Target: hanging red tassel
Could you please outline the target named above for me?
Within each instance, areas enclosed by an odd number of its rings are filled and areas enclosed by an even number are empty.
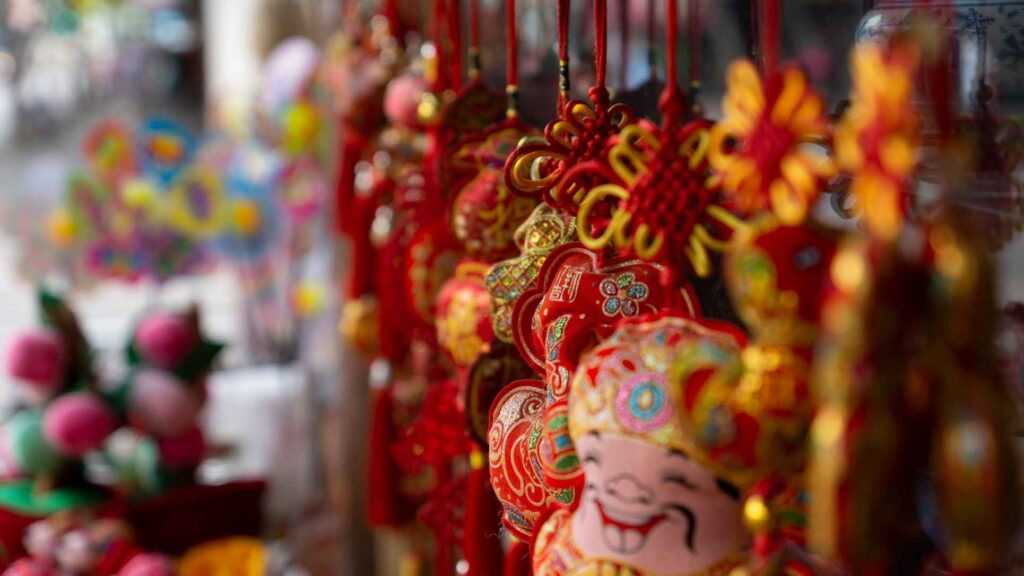
[[[490,487],[489,470],[486,464],[486,455],[478,448],[474,448],[470,455],[470,470],[468,479],[466,508],[464,521],[463,540],[464,556],[468,564],[467,576],[490,576],[498,573],[502,559],[502,549],[500,535],[500,514],[499,505]]]
[[[503,576],[532,576],[532,568],[530,554],[530,545],[518,540],[513,540],[505,554],[503,572]]]
[[[403,508],[397,488],[398,473],[391,455],[391,446],[394,441],[394,426],[392,420],[392,392],[389,386],[372,392],[372,406],[368,472],[369,476],[368,491],[368,520],[370,525],[375,527],[396,526],[404,523],[408,519],[403,516]]]
[[[367,144],[367,139],[356,129],[342,122],[339,128],[343,134],[337,162],[338,170],[335,191],[335,228],[338,234],[351,236],[356,233],[353,229],[352,222],[349,216],[349,211],[355,196],[355,168],[363,155],[363,151]]]

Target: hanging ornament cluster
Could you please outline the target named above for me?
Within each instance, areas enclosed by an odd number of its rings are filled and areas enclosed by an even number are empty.
[[[373,526],[403,526],[418,520],[433,533],[433,574],[517,575],[918,573],[926,564],[946,566],[954,573],[995,573],[1004,559],[1017,521],[1008,389],[992,348],[996,327],[991,266],[970,220],[952,210],[963,182],[1012,169],[1007,162],[973,164],[957,154],[969,146],[953,132],[954,121],[977,127],[992,111],[957,120],[951,102],[949,49],[926,10],[918,27],[853,48],[851,103],[836,120],[799,66],[780,62],[780,1],[756,1],[760,58],[730,65],[719,119],[705,117],[696,91],[685,91],[677,77],[678,5],[665,0],[666,75],[656,123],[615,102],[606,84],[608,3],[593,0],[595,81],[586,101],[572,98],[569,82],[570,1],[557,2],[559,87],[556,118],[539,133],[518,118],[517,3],[504,2],[507,56],[506,111],[480,81],[479,2],[469,1],[469,79],[462,79],[461,2],[433,1],[429,42],[406,46],[396,2],[382,6],[386,35],[379,26],[350,41],[373,70],[386,68],[342,115],[342,155],[337,193],[339,228],[352,244],[349,291],[340,327],[350,343],[373,358],[369,515]],[[691,86],[700,86],[701,2],[687,2]],[[949,168],[928,178],[944,188],[939,200],[925,210],[916,193],[931,155]],[[860,231],[832,229],[817,217],[827,197],[861,222]],[[907,559],[917,533],[932,537],[926,554]]]
[[[199,529],[187,526],[196,517],[176,519],[171,512],[184,498],[207,507],[214,514],[228,512],[246,489],[240,485],[200,486],[195,473],[210,451],[199,418],[207,395],[206,380],[223,346],[204,337],[196,309],[183,313],[156,311],[143,318],[125,348],[125,359],[130,369],[123,379],[115,382],[99,368],[98,355],[85,338],[75,313],[62,298],[42,290],[39,295],[40,327],[19,332],[8,345],[5,366],[16,407],[0,427],[3,476],[0,486],[0,535],[5,553],[0,565],[7,574],[136,574],[128,569],[135,563],[152,570],[170,565],[164,558],[143,554],[144,546],[175,553],[211,536],[216,537],[240,528],[218,522]],[[147,522],[145,510],[154,510],[161,516],[158,525]],[[163,569],[145,574],[172,574],[174,570]],[[162,537],[169,529],[176,532],[172,540]]]
[[[52,244],[74,256],[90,275],[128,281],[151,280],[159,282],[204,270],[219,261],[243,264],[262,263],[284,243],[285,231],[308,223],[319,209],[327,193],[323,172],[311,151],[283,152],[256,142],[235,145],[216,139],[199,148],[197,139],[181,125],[165,119],[152,119],[134,131],[114,119],[98,123],[84,138],[82,147],[87,166],[70,176],[64,201],[49,217],[48,234]],[[283,125],[279,134],[287,135],[290,129]],[[299,104],[288,104],[288,111]]]

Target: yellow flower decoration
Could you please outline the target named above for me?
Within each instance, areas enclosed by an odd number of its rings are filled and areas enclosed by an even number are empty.
[[[179,576],[262,576],[266,573],[267,563],[267,551],[260,541],[249,538],[231,538],[213,542],[191,549],[181,560],[178,569]]]
[[[221,232],[233,216],[232,207],[226,198],[222,182],[218,174],[210,168],[198,167],[191,170],[177,182],[170,193],[168,211],[167,215],[172,226],[182,233],[190,237],[203,239],[211,237]]]
[[[835,139],[836,156],[839,167],[853,175],[851,190],[864,221],[871,233],[890,240],[898,234],[905,213],[911,177],[918,163],[921,140],[919,119],[912,102],[915,71],[921,55],[915,45],[895,44],[887,48],[873,43],[865,43],[856,48],[852,56],[854,83],[852,104],[836,130]]]
[[[803,73],[796,67],[785,68],[763,80],[754,65],[745,59],[731,64],[727,76],[727,93],[723,101],[724,118],[711,130],[709,160],[725,191],[731,194],[740,211],[753,212],[770,208],[783,223],[796,224],[803,220],[819,193],[824,182],[834,174],[833,162],[826,156],[809,151],[805,144],[823,141],[829,131],[822,100],[810,87]]]

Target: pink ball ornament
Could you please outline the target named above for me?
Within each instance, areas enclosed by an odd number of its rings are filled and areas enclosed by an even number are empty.
[[[139,353],[145,361],[155,366],[166,369],[171,369],[186,356],[199,339],[199,335],[187,318],[181,315],[169,313],[156,313],[144,318],[136,331],[135,338],[135,346]]]
[[[34,396],[48,397],[59,389],[64,372],[66,357],[62,341],[57,333],[45,328],[37,328],[22,333],[9,344],[7,352],[7,370],[9,375],[25,385]]]
[[[391,123],[407,127],[414,127],[418,125],[418,108],[423,95],[426,90],[426,85],[423,79],[418,76],[407,74],[399,77],[390,82],[385,92],[384,111],[387,118]]]
[[[129,419],[134,426],[158,437],[178,437],[189,431],[195,424],[201,408],[200,398],[186,384],[170,373],[156,370],[143,370],[136,375],[133,381],[128,404]]]
[[[160,454],[161,463],[170,468],[189,468],[199,465],[205,456],[207,449],[205,438],[201,429],[196,426],[181,436],[172,438],[158,438],[158,446]]]
[[[148,553],[138,555],[128,562],[119,572],[117,576],[174,576],[175,573],[174,564],[168,557],[161,555]]]
[[[45,410],[43,426],[45,438],[60,452],[69,456],[81,456],[100,447],[106,439],[117,427],[117,420],[111,409],[96,395],[88,392],[78,392],[59,397]]]

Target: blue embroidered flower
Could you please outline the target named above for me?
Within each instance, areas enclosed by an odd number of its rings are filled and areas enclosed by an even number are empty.
[[[609,278],[602,281],[598,287],[605,299],[602,305],[602,310],[606,316],[614,316],[620,314],[626,317],[636,316],[640,310],[640,305],[649,295],[649,288],[645,283],[637,281],[634,273],[625,273],[613,278]]]

